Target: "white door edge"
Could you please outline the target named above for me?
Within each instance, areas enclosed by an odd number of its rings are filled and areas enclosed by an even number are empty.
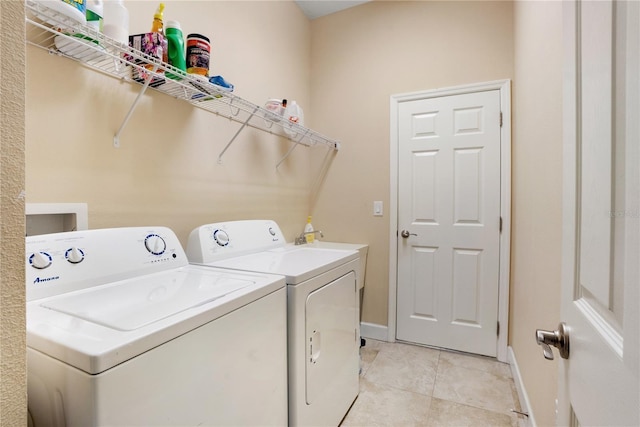
[[[400,103],[405,102],[438,97],[471,93],[492,90],[500,90],[500,106],[503,120],[500,132],[501,140],[500,145],[501,149],[500,208],[502,220],[502,232],[500,236],[500,250],[498,319],[500,326],[500,330],[497,342],[497,359],[502,362],[508,362],[509,277],[510,273],[510,258],[511,186],[511,98],[510,90],[511,80],[507,79],[466,85],[393,95],[390,98],[390,165],[389,254],[388,341],[393,343],[396,339],[397,289],[397,250],[398,238],[397,234],[398,188],[398,107]]]
[[[629,237],[625,249],[625,273],[629,278],[624,288],[622,334],[603,321],[603,316],[577,296],[580,272],[575,265],[580,262],[579,232],[580,192],[578,188],[580,172],[581,116],[577,101],[582,95],[577,83],[583,72],[578,54],[581,41],[580,1],[565,1],[563,5],[563,150],[563,202],[561,302],[561,321],[566,321],[571,334],[570,357],[558,364],[556,425],[577,425],[581,416],[583,425],[603,425],[603,421],[595,422],[591,416],[605,414],[607,425],[639,425],[640,414],[637,404],[640,400],[638,381],[640,374],[639,354],[640,328],[638,305],[640,300],[639,273],[640,255],[638,250],[640,233],[638,221],[629,221],[624,235]],[[612,214],[637,218],[640,153],[638,146],[630,143],[639,141],[640,129],[635,119],[640,111],[640,85],[637,78],[629,78],[624,89],[626,106],[617,113],[633,119],[626,120],[625,137],[625,185],[629,202],[625,204],[626,211],[611,211]],[[625,2],[625,12],[627,37],[621,37],[625,44],[626,54],[615,54],[625,57],[626,76],[637,76],[640,69],[639,53],[640,41],[640,4],[636,2]],[[611,384],[620,394],[612,394],[609,387],[592,387],[594,380],[584,372],[599,372],[602,365],[608,374],[600,383]],[[577,359],[590,352],[597,356],[576,367]],[[618,368],[624,365],[630,368],[621,375],[631,380],[624,383],[619,382]],[[611,409],[610,395],[622,406]],[[576,326],[575,319],[590,319],[584,322],[589,330],[582,325]],[[573,412],[577,398],[584,402]],[[579,379],[571,389],[572,376]],[[592,409],[591,413],[585,413],[585,407]],[[575,311],[579,316],[570,316]]]

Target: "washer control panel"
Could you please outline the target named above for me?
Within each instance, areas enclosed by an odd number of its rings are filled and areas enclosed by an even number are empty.
[[[27,301],[134,277],[188,265],[188,260],[177,237],[173,231],[165,227],[128,227],[124,228],[99,229],[31,236],[26,237],[26,279]]]

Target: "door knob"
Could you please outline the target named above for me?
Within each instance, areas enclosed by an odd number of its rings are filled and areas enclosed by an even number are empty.
[[[549,331],[538,329],[536,331],[536,342],[543,347],[543,354],[546,359],[550,360],[554,359],[553,353],[550,346],[556,347],[559,351],[560,356],[565,359],[569,359],[569,334],[565,323],[561,322],[559,325],[557,330],[553,331]]]
[[[415,236],[417,236],[417,234],[413,233],[411,233],[407,230],[403,230],[401,231],[401,235],[403,238],[407,238],[412,235]]]

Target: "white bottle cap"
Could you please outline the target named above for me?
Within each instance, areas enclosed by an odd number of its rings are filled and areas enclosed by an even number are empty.
[[[164,22],[164,25],[165,29],[168,28],[174,28],[180,30],[181,30],[181,27],[179,22],[174,20],[168,20]]]

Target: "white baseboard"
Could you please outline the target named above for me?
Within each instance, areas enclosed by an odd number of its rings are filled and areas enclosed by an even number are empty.
[[[380,341],[388,341],[388,328],[387,326],[370,323],[365,322],[361,322],[360,327],[360,332],[362,337]]]
[[[508,346],[508,363],[509,363],[520,403],[522,412],[527,413],[529,417],[524,417],[519,419],[525,423],[520,423],[521,427],[523,425],[529,427],[537,427],[528,396],[522,380],[521,374],[512,347]]]

